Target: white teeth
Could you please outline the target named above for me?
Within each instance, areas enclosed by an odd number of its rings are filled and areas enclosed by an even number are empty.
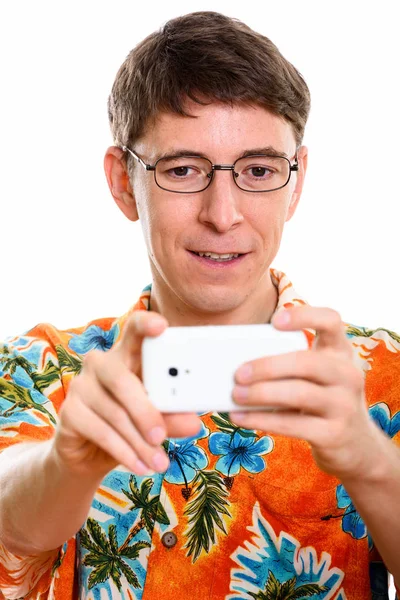
[[[205,256],[214,260],[231,260],[232,258],[236,258],[240,255],[238,254],[219,254],[208,252],[202,253],[204,252],[198,252],[197,254],[201,257]]]

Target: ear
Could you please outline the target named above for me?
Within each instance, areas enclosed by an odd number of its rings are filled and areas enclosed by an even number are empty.
[[[290,203],[288,207],[287,215],[285,221],[289,221],[294,214],[298,205],[301,195],[303,187],[306,172],[307,168],[308,158],[308,150],[305,146],[301,146],[298,150],[297,154],[298,162],[299,167],[296,176],[296,184],[291,196]]]
[[[116,204],[128,219],[132,221],[137,221],[139,217],[135,200],[129,179],[124,153],[120,147],[112,146],[107,149],[104,159],[104,168],[109,188]]]

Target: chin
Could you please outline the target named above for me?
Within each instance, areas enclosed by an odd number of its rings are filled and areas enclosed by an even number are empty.
[[[245,300],[247,296],[238,290],[234,289],[218,289],[220,290],[207,289],[206,286],[199,286],[199,290],[193,290],[192,293],[188,293],[188,289],[184,290],[181,296],[182,300],[189,306],[196,311],[207,314],[225,313],[237,309]]]

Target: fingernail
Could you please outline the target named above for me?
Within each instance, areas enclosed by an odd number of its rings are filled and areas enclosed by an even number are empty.
[[[158,445],[162,443],[166,437],[166,433],[163,427],[157,426],[152,429],[149,433],[149,437],[150,443],[154,445]]]
[[[152,462],[154,466],[158,472],[164,472],[168,469],[169,463],[169,461],[165,453],[166,452],[160,452],[156,453],[153,458]]]
[[[237,399],[246,399],[248,396],[249,390],[247,386],[236,385],[233,390],[233,397]]]
[[[276,314],[273,318],[274,323],[278,324],[279,325],[285,325],[289,323],[290,321],[290,315],[288,310],[282,310]]]
[[[245,382],[249,382],[251,379],[253,370],[251,365],[250,364],[247,364],[243,365],[238,369],[236,373],[236,377],[245,383]]]

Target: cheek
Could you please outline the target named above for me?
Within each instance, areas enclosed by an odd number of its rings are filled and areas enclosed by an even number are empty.
[[[148,218],[150,226],[153,231],[161,231],[171,237],[173,233],[185,232],[196,220],[196,208],[193,203],[186,202],[179,199],[177,195],[173,196],[167,192],[162,192],[160,189],[161,194],[157,193],[151,197],[147,203],[147,208]]]
[[[156,202],[149,202],[146,206],[146,233],[148,244],[151,248],[153,256],[155,255],[159,257],[171,255],[174,248],[181,245],[182,241],[182,236],[186,235],[190,227],[191,219],[184,207],[180,207],[177,203],[157,198]]]
[[[260,202],[255,203],[246,213],[245,218],[253,230],[257,231],[266,244],[276,238],[280,238],[285,222],[290,201],[290,194],[272,195],[266,199],[262,198]]]
[[[141,225],[145,237],[148,242],[155,224],[158,220],[158,211],[154,196],[156,186],[152,178],[152,174],[139,172],[135,178],[133,188],[138,212]]]

